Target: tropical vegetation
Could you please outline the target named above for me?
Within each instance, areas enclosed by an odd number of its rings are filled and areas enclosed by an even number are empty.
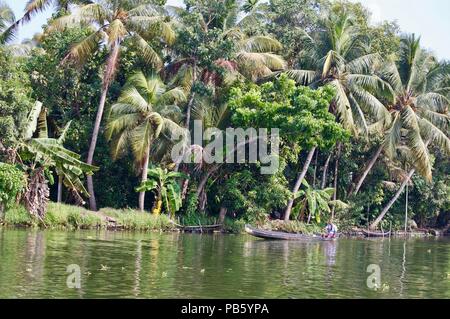
[[[0,213],[6,224],[67,225],[74,228],[105,226],[109,217],[128,229],[171,229],[175,222],[243,225],[247,223],[265,224],[273,228],[302,233],[319,228],[331,217],[342,227],[403,228],[405,207],[410,219],[420,227],[450,228],[449,128],[450,82],[450,64],[422,46],[418,36],[401,31],[395,22],[370,23],[370,12],[359,3],[324,0],[186,0],[178,7],[166,4],[164,0],[32,0],[27,2],[23,17],[15,17],[5,1],[0,1]],[[218,135],[225,135],[229,127],[248,129],[268,129],[268,146],[279,142],[279,151],[268,155],[279,164],[272,174],[262,174],[261,169],[268,163],[263,160],[228,163],[212,163],[204,158],[210,141],[216,144],[214,156],[236,156],[239,141],[218,145]],[[13,43],[17,31],[42,11],[53,7],[54,13],[41,32],[22,44]],[[198,123],[209,133],[201,143],[191,143]],[[172,153],[182,143],[181,158],[195,159],[189,163],[178,161]],[[250,139],[243,142],[246,150],[252,147]],[[57,209],[70,212],[58,216]]]

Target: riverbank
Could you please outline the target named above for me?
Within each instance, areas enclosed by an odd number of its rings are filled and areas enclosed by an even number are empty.
[[[23,206],[16,206],[6,211],[0,219],[0,224],[6,227],[66,230],[70,231],[80,229],[105,229],[117,231],[166,232],[173,232],[182,230],[182,226],[192,226],[188,229],[208,232],[203,229],[198,226],[217,224],[217,219],[200,215],[195,218],[186,218],[174,221],[164,214],[156,215],[131,209],[102,208],[99,212],[93,212],[81,207],[50,202],[45,217],[41,220],[30,215]],[[285,222],[280,220],[273,220],[257,227],[268,230],[309,235],[322,233],[323,229],[319,226],[314,224],[307,224],[296,221]],[[222,226],[214,229],[216,231],[235,234],[244,233],[245,220],[226,218]],[[426,229],[405,233],[401,232],[392,232],[392,237],[413,237],[442,236],[446,235],[444,231],[435,229]],[[350,227],[346,229],[341,229],[341,234],[345,237],[364,237],[362,228]]]
[[[114,229],[144,231],[171,231],[176,229],[174,223],[165,215],[154,215],[130,209],[124,209],[122,210],[107,208],[102,209],[98,212],[91,212],[82,207],[73,206],[51,202],[48,206],[48,210],[44,218],[41,220],[30,215],[23,206],[17,206],[6,211],[2,220],[3,225],[9,227],[30,227],[54,229],[68,230],[85,229]]]
[[[101,229],[150,232],[155,231],[171,232],[180,230],[180,224],[193,226],[208,225],[217,223],[216,219],[209,217],[200,218],[201,214],[195,218],[185,218],[182,220],[173,221],[166,215],[155,215],[131,209],[123,209],[103,208],[97,212],[93,212],[81,207],[50,202],[45,217],[41,220],[35,217],[31,216],[23,206],[16,206],[6,211],[0,220],[0,224],[7,227],[52,229],[63,230],[92,229]],[[276,220],[270,221],[260,227],[277,231],[308,234],[316,234],[322,231],[320,227],[316,225],[310,225],[300,222],[293,221],[286,223]],[[218,230],[225,233],[232,233],[236,234],[243,233],[246,221],[238,219],[225,218],[223,226]]]

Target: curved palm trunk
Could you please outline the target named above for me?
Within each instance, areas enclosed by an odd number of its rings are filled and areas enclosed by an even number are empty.
[[[219,217],[219,224],[223,224],[228,210],[226,207],[222,207],[220,208]]]
[[[322,179],[321,185],[321,189],[324,189],[326,185],[326,183],[328,171],[329,164],[331,159],[332,153],[330,153],[324,165]]]
[[[189,126],[191,115],[191,111],[193,103],[195,96],[195,92],[192,92],[191,96],[188,102],[186,110],[186,116],[185,127],[188,128]]]
[[[206,184],[210,176],[221,166],[218,165],[214,165],[216,166],[213,166],[209,169],[206,172],[201,179],[198,185],[197,190],[197,196],[200,196],[201,194],[204,190],[206,186]]]
[[[359,192],[362,185],[364,181],[375,164],[380,156],[383,149],[383,147],[381,144],[374,155],[371,160],[366,167],[363,173],[359,178],[354,189],[350,189],[348,196],[357,195]]]
[[[57,203],[61,203],[62,201],[62,193],[63,183],[62,178],[59,174],[58,178],[58,182],[57,197]]]
[[[379,224],[383,219],[386,214],[399,197],[403,191],[405,187],[415,173],[415,169],[412,169],[404,180],[400,187],[394,196],[385,207],[378,217],[376,219],[370,226],[370,229],[376,229]]]
[[[147,181],[148,168],[149,162],[150,144],[149,144],[146,151],[143,165],[142,172],[141,182],[143,183],[143,182]],[[145,197],[145,191],[143,191],[139,193],[139,207],[140,211],[144,211]]]
[[[192,108],[196,93],[194,92],[192,92],[192,87],[191,89],[191,95],[187,105],[186,112],[186,116],[185,127],[188,128],[190,123],[191,113]],[[193,84],[195,84],[196,80],[196,61],[194,61],[193,70]]]
[[[102,92],[98,109],[95,122],[87,158],[87,164],[92,165],[99,132],[104,110],[107,95],[109,87],[112,81],[118,59],[119,53],[120,44],[116,44],[113,48],[111,53],[108,59],[103,81]],[[90,197],[89,196],[90,209],[97,212],[97,208],[94,189],[93,179],[92,175],[87,175],[87,182],[88,190]]]
[[[338,178],[339,162],[341,154],[342,146],[342,144],[340,143],[338,144],[337,153],[335,166],[334,177],[334,182],[333,186],[334,188],[333,201],[336,201],[337,197],[337,193],[338,189],[337,190],[338,182]],[[333,220],[335,213],[335,205],[333,205],[331,213],[331,217]]]
[[[317,147],[313,147],[309,152],[306,161],[300,174],[297,179],[296,183],[293,190],[293,194],[297,193],[305,177]],[[287,207],[285,211],[284,219],[285,221],[289,221],[294,201],[293,197],[292,199],[289,200]]]
[[[386,214],[399,197],[403,191],[405,187],[415,173],[415,169],[411,169],[408,174],[408,175],[405,179],[401,185],[399,189],[383,210],[373,223],[371,224],[369,228],[373,230],[374,229],[375,229],[382,220]],[[425,148],[427,149],[431,141],[431,139],[430,139],[425,142]]]
[[[314,189],[316,187],[317,171],[318,161],[319,151],[317,152],[316,153],[314,167],[313,184],[312,183]]]
[[[206,185],[208,181],[210,176],[221,166],[217,165],[216,165],[207,170],[205,174],[202,177],[198,185],[196,194],[199,201],[198,206],[201,211],[204,212],[206,205],[207,197],[205,191]]]

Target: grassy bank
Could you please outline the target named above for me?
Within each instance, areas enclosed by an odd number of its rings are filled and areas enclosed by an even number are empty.
[[[43,220],[31,216],[23,206],[16,206],[6,211],[1,221],[4,226],[11,227],[36,227],[40,228],[73,230],[80,229],[99,229],[114,228],[122,230],[137,231],[173,231],[177,228],[167,215],[153,215],[148,213],[130,209],[123,209],[103,208],[98,212],[92,212],[82,207],[61,204],[50,202],[48,206],[48,210]],[[316,234],[321,232],[320,227],[292,221],[288,223],[281,221],[269,221],[259,227],[266,229],[293,233]],[[200,225],[217,224],[216,218],[201,215],[194,218],[182,218],[176,222],[186,225]],[[223,231],[231,233],[240,233],[244,232],[245,220],[226,218],[223,227]]]
[[[106,208],[102,209],[98,212],[92,212],[80,207],[54,203],[49,203],[48,210],[43,220],[40,220],[30,215],[23,206],[17,206],[6,211],[2,223],[7,226],[26,227],[39,227],[53,229],[66,229],[70,230],[81,229],[98,229],[117,226],[124,230],[151,231],[161,230],[168,231],[176,228],[166,215],[155,216],[148,213],[143,213],[135,210],[127,209],[119,210]]]

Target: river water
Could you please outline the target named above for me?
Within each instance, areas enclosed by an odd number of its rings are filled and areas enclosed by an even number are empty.
[[[385,239],[368,240],[364,239],[341,239],[335,242],[313,242],[309,243],[259,240],[246,235],[210,235],[167,233],[139,233],[96,231],[79,231],[73,232],[0,229],[0,298],[450,298],[450,239],[413,239],[409,240]]]

